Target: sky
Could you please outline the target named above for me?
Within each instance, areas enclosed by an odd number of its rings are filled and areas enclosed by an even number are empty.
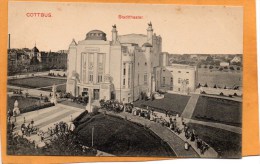
[[[77,41],[84,40],[88,32],[94,29],[101,30],[107,34],[107,40],[111,40],[111,35],[112,25],[116,24],[119,35],[132,34],[130,33],[143,34],[147,34],[147,23],[151,21],[153,26],[154,32],[162,37],[162,51],[177,54],[243,54],[243,8],[238,6],[204,6],[182,5],[129,4],[105,4],[79,3],[33,2],[18,2],[10,1],[8,11],[8,31],[11,35],[11,48],[33,48],[35,43],[40,51],[50,51],[67,50],[73,38]],[[28,16],[28,13],[51,13],[51,17]],[[142,19],[119,19],[119,15],[141,16]]]

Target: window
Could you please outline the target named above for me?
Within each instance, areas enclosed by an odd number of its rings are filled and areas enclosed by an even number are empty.
[[[91,82],[92,84],[93,80],[93,74],[89,74],[89,82]]]
[[[98,83],[102,82],[102,75],[100,73],[98,76]]]
[[[145,66],[147,66],[147,63],[145,61]]]
[[[178,82],[180,85],[181,81],[181,78],[178,78]]]
[[[144,77],[144,84],[147,84],[147,74],[145,74]]]
[[[123,70],[123,74],[125,77],[126,73],[126,64],[124,62]]]
[[[181,71],[178,71],[178,73],[181,73]]]
[[[163,77],[163,85],[165,85],[165,77]]]
[[[128,88],[131,88],[131,84],[130,77],[128,79]]]
[[[171,81],[169,82],[173,83],[173,78],[171,76]]]
[[[178,88],[178,91],[180,91],[180,88]]]
[[[139,81],[139,73],[138,76],[138,86],[140,84]]]
[[[186,84],[189,84],[189,79],[186,79]]]
[[[185,72],[188,73],[190,72]]]
[[[125,86],[125,77],[123,80],[123,86]]]

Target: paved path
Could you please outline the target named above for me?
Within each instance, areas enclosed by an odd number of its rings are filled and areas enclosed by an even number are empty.
[[[196,94],[192,94],[184,110],[181,115],[182,117],[187,118],[191,118],[195,109],[198,99],[199,99],[200,95]]]
[[[46,72],[35,72],[25,73],[20,75],[8,76],[8,79],[16,79],[25,78],[37,76],[43,76],[48,75],[49,71],[44,71]]]
[[[24,113],[20,115],[16,118],[16,128],[13,133],[17,133],[21,135],[21,131],[20,129],[21,125],[24,121],[24,117],[27,124],[28,123],[32,120],[34,120],[34,126],[38,128],[42,131],[46,132],[50,127],[54,128],[54,124],[58,123],[62,121],[68,123],[72,120],[79,116],[81,113],[85,111],[85,110],[78,108],[73,107],[60,104],[56,104],[58,105],[51,107],[32,112]],[[30,136],[26,136],[27,139],[32,142],[33,140],[38,146],[45,145],[40,141],[40,137],[36,134],[34,134]],[[98,150],[96,156],[114,156],[114,155]],[[44,141],[46,142],[49,138],[47,137]]]
[[[242,134],[242,128],[234,126],[224,124],[211,122],[206,122],[197,120],[189,119],[185,119],[185,122],[188,123],[193,123],[202,125],[216,128],[221,129],[232,132],[240,134]]]
[[[123,118],[127,117],[128,120],[147,126],[151,130],[163,140],[169,144],[169,145],[178,157],[200,157],[196,151],[192,148],[187,151],[184,148],[184,142],[181,138],[174,134],[171,130],[167,128],[162,126],[162,125],[152,121],[150,121],[141,117],[135,116],[129,113],[124,112],[120,113],[108,112],[107,110],[106,113],[112,115],[118,116]],[[105,111],[106,110],[101,109],[101,111]]]
[[[52,84],[51,86],[48,86],[36,88],[33,89],[39,90],[43,88],[49,88],[53,86]],[[54,85],[57,87],[58,86],[66,85],[66,83],[61,83],[63,84],[58,84]]]
[[[9,85],[7,85],[7,88],[16,89],[21,89],[23,92],[24,93],[28,92],[30,97],[30,95],[31,95],[39,97],[41,93],[43,96],[49,96],[50,92],[46,91],[44,91],[36,89],[32,89],[21,87]]]

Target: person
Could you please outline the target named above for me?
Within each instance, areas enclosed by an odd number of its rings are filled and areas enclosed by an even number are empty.
[[[188,151],[190,146],[188,142],[186,140],[184,144],[184,148],[187,152]]]
[[[72,132],[75,130],[75,125],[71,122],[69,126],[69,131]]]
[[[191,140],[192,142],[195,141],[195,130],[193,128],[191,135]]]

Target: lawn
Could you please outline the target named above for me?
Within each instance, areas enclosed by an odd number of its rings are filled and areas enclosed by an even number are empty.
[[[12,79],[8,80],[8,85],[12,85],[20,87],[31,88],[39,88],[48,86],[52,86],[54,84],[61,84],[66,83],[66,79],[60,79],[44,77],[29,77],[31,78],[14,79]]]
[[[142,126],[117,117],[102,114],[98,114],[91,119],[86,119],[83,117],[82,119],[89,120],[79,125],[76,129],[76,133],[78,131],[79,137],[84,144],[91,147],[91,134],[93,126],[94,128],[94,147],[102,151],[119,156],[176,156],[167,143],[163,142],[158,136],[148,129],[146,129]],[[84,117],[89,117],[88,115]]]
[[[242,86],[242,72],[228,72],[214,71],[210,72],[210,70],[200,69],[198,71],[198,83],[199,83],[203,86],[207,83],[208,86],[210,87],[214,87],[215,84],[220,87],[224,88],[225,86],[228,87],[233,87],[234,85],[241,86]]]
[[[13,110],[14,106],[14,103],[16,99],[18,102],[18,106],[20,110],[21,110],[27,107],[32,106],[39,103],[39,98],[31,97],[26,98],[22,96],[13,96],[9,97],[8,95],[8,109]]]
[[[210,97],[202,96],[200,96],[194,111],[192,118],[198,120],[214,122],[218,122],[235,126],[240,126],[241,128],[242,118],[242,103],[240,102],[230,100],[214,98]]]
[[[190,96],[175,94],[171,94],[167,93],[163,96],[166,96],[162,99],[156,99],[152,101],[153,100],[144,101],[146,100],[139,100],[135,102],[134,101],[134,106],[140,107],[147,106],[154,108],[155,111],[165,112],[163,111],[167,110],[173,114],[182,114],[182,113],[185,108],[187,103],[190,98]]]
[[[195,124],[189,124],[188,126],[192,129],[194,129],[196,134],[198,134],[199,138],[200,138],[207,143],[213,148],[217,151],[220,151],[221,158],[240,158],[241,156],[241,144],[242,138],[241,134],[239,134],[220,129],[215,128],[201,125]]]

